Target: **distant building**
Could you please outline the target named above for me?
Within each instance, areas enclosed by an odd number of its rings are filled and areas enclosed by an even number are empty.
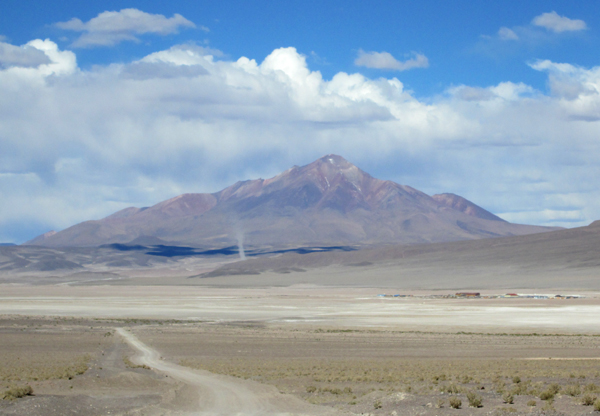
[[[481,296],[480,292],[457,292],[455,295],[458,297],[479,297]]]

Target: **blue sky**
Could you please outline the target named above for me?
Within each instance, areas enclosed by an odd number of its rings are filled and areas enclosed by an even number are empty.
[[[79,67],[88,68],[92,65],[131,61],[178,43],[193,42],[210,45],[233,59],[243,56],[261,60],[278,47],[292,46],[307,57],[311,70],[320,70],[326,79],[341,71],[352,72],[357,70],[354,61],[358,50],[386,51],[399,58],[414,51],[425,54],[430,60],[429,71],[408,71],[403,74],[403,82],[422,97],[443,92],[448,85],[459,84],[486,86],[505,81],[524,82],[537,88],[544,88],[546,77],[530,69],[525,63],[536,58],[588,66],[597,65],[593,52],[600,46],[599,34],[592,30],[600,20],[600,5],[592,1],[569,2],[561,1],[530,1],[519,4],[513,1],[484,2],[427,0],[419,2],[381,1],[370,2],[350,1],[261,1],[187,2],[129,1],[50,2],[4,0],[0,17],[1,32],[15,44],[23,44],[34,38],[51,38],[62,47],[70,45],[60,37],[74,38],[78,35],[57,29],[52,23],[67,21],[75,17],[87,22],[103,11],[136,8],[145,12],[170,17],[177,13],[209,31],[198,29],[183,29],[167,36],[143,36],[140,43],[124,42],[109,48],[91,48],[77,51]],[[534,17],[549,11],[587,22],[588,30],[556,34],[530,24]],[[518,42],[503,42],[495,38],[500,27],[532,32]],[[361,73],[374,78],[384,75],[379,71],[362,68]]]
[[[50,229],[61,229],[83,220],[100,218],[124,207],[150,205],[183,192],[214,192],[237,180],[271,176],[295,164],[302,165],[328,153],[338,153],[375,176],[410,185],[428,193],[455,192],[513,222],[578,227],[599,218],[597,174],[600,161],[598,146],[600,111],[600,3],[593,1],[474,2],[470,1],[256,1],[188,2],[129,1],[46,2],[4,0],[0,8],[0,198],[0,241],[22,242]]]

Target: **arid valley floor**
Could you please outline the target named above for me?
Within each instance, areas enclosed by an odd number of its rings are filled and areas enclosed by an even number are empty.
[[[180,284],[182,280],[174,277],[144,285],[140,278],[112,285],[106,283],[31,285],[8,283],[0,285],[0,377],[5,391],[28,385],[34,393],[19,399],[0,401],[0,415],[215,415],[254,414],[309,415],[334,414],[416,415],[475,414],[588,414],[594,411],[593,399],[600,396],[600,293],[578,290],[579,299],[447,299],[422,296],[455,293],[448,290],[402,291],[416,296],[401,298],[377,296],[396,292],[389,288],[319,286],[306,284],[275,287],[238,288]],[[542,293],[576,293],[547,288]],[[482,295],[507,291],[483,291]]]

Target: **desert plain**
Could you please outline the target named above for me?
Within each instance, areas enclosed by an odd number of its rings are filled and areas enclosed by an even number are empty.
[[[0,415],[298,415],[357,414],[390,415],[547,414],[581,415],[594,412],[594,403],[600,395],[600,291],[561,287],[484,289],[476,299],[454,298],[455,290],[409,287],[394,289],[393,278],[369,280],[368,266],[324,269],[201,278],[186,276],[185,271],[172,269],[123,271],[118,279],[101,274],[84,275],[72,273],[56,280],[33,275],[16,284],[14,276],[0,284],[0,374],[5,400],[0,401]],[[568,299],[498,298],[492,296],[508,293],[578,295]],[[340,284],[338,276],[364,274],[363,284]],[[478,290],[475,286],[457,290]]]
[[[596,223],[588,227],[532,235],[441,244],[287,251],[283,254],[269,253],[243,260],[235,254],[158,257],[148,248],[49,249],[24,246],[3,248],[4,261],[0,275],[0,380],[3,387],[0,414],[13,415],[450,415],[516,414],[581,415],[600,411],[600,288],[598,255],[599,227]],[[455,297],[456,292],[478,292],[475,298]],[[501,297],[512,292],[520,297]]]

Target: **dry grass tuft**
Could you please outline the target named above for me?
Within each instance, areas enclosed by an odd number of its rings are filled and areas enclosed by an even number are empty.
[[[581,389],[579,385],[568,385],[564,387],[564,393],[570,396],[575,397],[579,396],[581,393]]]
[[[88,370],[91,357],[87,355],[74,357],[67,362],[63,362],[37,357],[35,359],[24,361],[19,360],[0,367],[0,379],[4,381],[36,381],[56,379],[71,379],[78,375],[84,374]]]
[[[3,400],[15,400],[33,394],[33,388],[29,385],[25,385],[23,386],[11,386],[4,392],[3,396]]]
[[[592,395],[588,393],[583,396],[581,400],[582,405],[586,406],[590,406],[594,404],[597,399],[597,397]]]
[[[510,392],[505,392],[502,396],[503,403],[512,404],[514,403],[514,397],[512,393]]]
[[[482,397],[478,394],[472,391],[468,391],[470,392],[467,392],[467,397],[469,404],[470,408],[471,407],[477,408],[482,407]]]
[[[140,368],[144,369],[151,370],[151,368],[145,364],[139,365],[132,362],[129,357],[125,356],[123,357],[123,361],[126,367],[131,369]]]
[[[462,405],[462,401],[457,397],[456,396],[452,396],[451,398],[450,396],[449,403],[450,407],[456,409],[460,409]]]

